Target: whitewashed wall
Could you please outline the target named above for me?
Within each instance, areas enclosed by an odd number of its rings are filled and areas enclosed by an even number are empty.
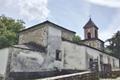
[[[63,59],[64,67],[66,69],[71,69],[82,70],[86,70],[86,57],[85,50],[84,46],[82,46],[75,44],[65,41],[62,42],[62,49],[63,47],[62,51],[63,57],[64,61]]]
[[[100,55],[103,55],[103,63],[106,64],[110,63],[112,67],[112,69],[116,69],[114,68],[118,69],[119,67],[119,59],[116,58],[107,54],[97,50],[91,48],[86,46],[84,46],[86,49],[88,55],[85,56],[89,56],[88,60],[89,58],[98,59],[99,69],[100,70],[101,70],[100,67]],[[86,65],[88,67],[89,67],[89,63],[88,65],[89,61],[89,59]],[[115,66],[113,66],[113,60],[114,58],[114,62]],[[108,60],[108,58],[109,58],[109,59]]]
[[[60,50],[61,52],[61,46],[62,42],[61,37],[62,34],[60,29],[54,27],[48,26],[48,45],[47,49],[48,53],[47,51],[47,56],[48,58],[46,60],[48,64],[51,64],[45,67],[51,67],[52,69],[56,68],[61,69],[62,67],[62,62],[60,61],[56,61],[56,50]],[[62,55],[61,53],[60,55]]]
[[[64,41],[63,40],[62,45],[63,50],[62,48],[62,54],[64,54],[63,56],[64,62],[63,60],[64,66],[64,68],[69,69],[77,69],[84,70],[88,70],[89,66],[89,60],[90,58],[94,59],[98,59],[99,69],[99,71],[101,67],[100,66],[100,55],[103,55],[103,62],[104,64],[108,64],[108,62],[110,62],[110,63],[112,67],[112,69],[118,69],[119,67],[119,60],[116,58],[106,54],[107,53],[104,53],[95,49],[93,49],[89,47],[83,45],[79,45],[74,43],[72,43],[68,41]],[[113,66],[113,58],[114,60],[114,65],[116,66]],[[110,61],[108,61],[108,57],[110,60]]]
[[[8,60],[9,50],[8,48],[3,48],[5,49],[0,49],[0,74],[4,75],[6,71],[7,64]]]
[[[27,50],[18,48],[12,48],[12,54],[10,68],[11,66],[10,72],[29,72],[42,71],[43,69],[46,70],[48,69],[44,69],[43,63],[44,65],[45,61],[45,53],[43,52],[39,52]]]

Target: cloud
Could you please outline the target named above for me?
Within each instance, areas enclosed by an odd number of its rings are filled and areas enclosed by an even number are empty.
[[[87,0],[88,2],[99,5],[106,6],[107,7],[120,8],[120,0]]]
[[[112,37],[112,34],[113,36],[115,32],[116,33],[119,29],[120,31],[120,21],[119,23],[120,19],[120,10],[118,10],[116,14],[115,13],[115,17],[114,15],[113,18],[111,22],[108,26],[106,30],[103,30],[100,34],[101,39],[105,40]]]
[[[48,6],[48,0],[19,0],[20,11],[20,15],[24,18],[26,18],[28,20],[45,20],[48,16],[50,11],[49,10],[47,6]]]
[[[23,19],[26,20],[30,21],[37,20],[41,20],[39,21],[44,20],[48,17],[50,10],[49,12],[48,5],[48,0],[0,0],[0,6],[1,4],[0,10],[0,14],[4,14],[9,16],[13,15],[11,16],[17,17],[18,15],[18,17]]]

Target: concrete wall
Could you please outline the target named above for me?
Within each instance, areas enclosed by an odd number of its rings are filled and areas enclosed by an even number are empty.
[[[0,74],[5,75],[7,64],[8,60],[9,50],[8,48],[3,48],[5,49],[0,49]]]
[[[30,29],[19,33],[19,44],[27,43],[30,42],[34,42],[43,46],[47,46],[47,34],[48,30],[47,32],[48,28],[45,24],[43,25],[41,25]]]

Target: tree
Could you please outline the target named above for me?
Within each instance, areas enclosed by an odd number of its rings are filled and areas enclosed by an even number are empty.
[[[80,43],[81,42],[81,38],[77,35],[75,35],[76,36],[73,36],[72,40],[74,41],[72,42]]]
[[[106,41],[110,43],[109,44],[107,47],[108,49],[112,51],[112,55],[113,55],[120,59],[120,31],[118,31],[113,35],[114,36]]]
[[[4,16],[3,14],[1,17],[0,15],[0,48],[2,48],[10,46],[18,43],[18,37],[17,33],[22,29],[24,28],[24,22],[21,20],[16,20],[9,17]]]

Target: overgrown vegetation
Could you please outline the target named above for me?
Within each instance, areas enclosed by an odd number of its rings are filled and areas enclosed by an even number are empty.
[[[72,41],[76,43],[81,43],[81,39],[80,36],[76,35],[74,36],[73,37]]]
[[[109,42],[109,46],[108,44],[107,49],[111,50],[112,54],[113,55],[117,57],[118,58],[120,58],[120,31],[118,31],[111,37],[113,38],[108,39],[107,42]]]
[[[16,20],[12,18],[4,16],[3,14],[1,17],[0,15],[0,48],[9,47],[7,46],[13,45],[18,43],[18,37],[17,33],[22,29],[24,28],[24,22],[21,20]]]

